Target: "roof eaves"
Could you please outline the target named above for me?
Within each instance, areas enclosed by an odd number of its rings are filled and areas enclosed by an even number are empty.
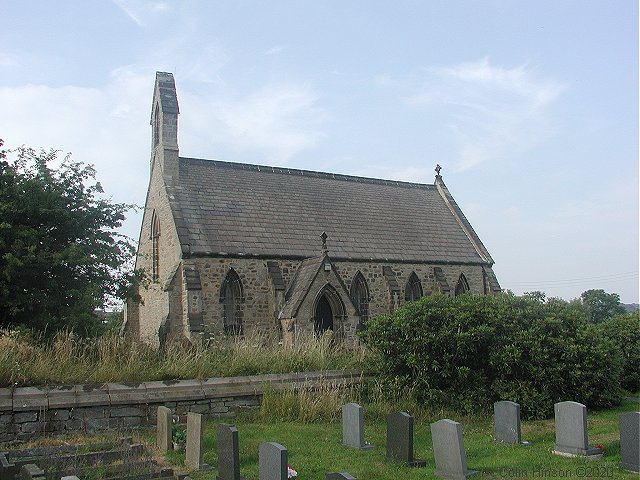
[[[471,225],[466,218],[462,211],[453,198],[443,181],[441,176],[437,175],[435,184],[441,196],[457,222],[460,226],[472,244],[481,259],[489,265],[493,265],[494,262],[488,251]]]

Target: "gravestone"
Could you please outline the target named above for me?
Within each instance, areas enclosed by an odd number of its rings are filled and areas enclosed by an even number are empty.
[[[579,456],[584,456],[590,459],[602,458],[602,451],[597,448],[589,448],[588,443],[587,414],[586,406],[577,402],[567,401],[554,404],[555,418],[556,444],[553,453],[557,455],[572,457]]]
[[[279,444],[274,442],[260,443],[259,450],[259,480],[287,480],[288,476],[288,453],[286,448]]]
[[[512,445],[514,444],[529,445],[530,442],[522,441],[521,436],[520,409],[520,404],[509,401],[499,401],[494,403],[495,442]]]
[[[464,451],[463,437],[460,423],[447,419],[443,419],[431,424],[431,430],[436,469],[435,475],[442,478],[463,479],[467,477],[479,473],[476,471],[470,471],[467,467],[465,449]]]
[[[172,413],[170,409],[163,406],[159,406],[157,412],[157,435],[156,444],[161,453],[168,451],[171,447],[172,443]]]
[[[640,412],[633,412],[619,415],[620,442],[621,458],[620,466],[624,469],[634,472],[640,472]]]
[[[210,469],[210,466],[202,463],[202,445],[203,423],[203,416],[200,414],[189,412],[187,415],[187,434],[185,458],[185,466],[190,469],[195,470],[205,470]]]
[[[426,466],[426,462],[422,460],[414,458],[413,447],[413,417],[403,411],[390,414],[387,419],[386,461],[397,461],[412,467],[422,467]]]
[[[374,449],[373,445],[367,444],[364,439],[364,409],[359,405],[355,403],[348,403],[342,407],[342,420],[343,444],[353,448],[362,449]]]
[[[242,480],[240,473],[239,450],[239,440],[238,431],[235,425],[225,424],[219,424],[217,430],[218,473],[217,480]]]
[[[347,472],[337,472],[335,473],[328,473],[325,478],[325,480],[356,480],[358,479]]]
[[[18,480],[46,480],[45,473],[41,468],[34,464],[27,464],[22,466],[17,477]]]

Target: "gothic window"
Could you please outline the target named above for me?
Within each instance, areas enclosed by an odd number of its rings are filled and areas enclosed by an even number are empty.
[[[160,105],[156,104],[152,123],[153,127],[153,145],[154,147],[158,145],[159,141],[159,132],[160,128],[159,121],[159,106]]]
[[[366,281],[364,277],[360,271],[358,271],[355,276],[351,284],[351,288],[350,295],[354,305],[356,306],[360,315],[360,321],[363,325],[368,320],[369,314],[369,293]]]
[[[461,295],[469,291],[470,290],[469,285],[463,273],[461,273],[456,286],[455,291],[455,296]]]
[[[230,335],[242,335],[242,304],[244,300],[241,281],[238,275],[232,267],[221,284],[220,301],[223,305],[224,333]]]
[[[414,301],[419,299],[423,296],[423,292],[422,287],[420,281],[415,272],[412,272],[409,278],[405,287],[405,301]]]
[[[160,247],[159,243],[160,235],[160,226],[159,219],[155,211],[152,213],[151,228],[152,254],[152,280],[158,280],[160,271]]]

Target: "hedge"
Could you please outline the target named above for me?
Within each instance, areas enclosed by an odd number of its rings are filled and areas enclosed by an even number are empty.
[[[622,357],[619,347],[596,326],[588,323],[582,311],[561,300],[553,299],[545,302],[529,297],[517,297],[510,293],[491,296],[466,295],[455,297],[436,295],[408,303],[391,314],[371,319],[361,336],[377,355],[377,367],[382,379],[390,385],[401,385],[413,389],[418,400],[434,407],[452,408],[465,413],[488,412],[496,400],[510,400],[520,404],[523,419],[544,418],[552,416],[554,403],[567,400],[577,401],[591,407],[610,407],[621,402]]]

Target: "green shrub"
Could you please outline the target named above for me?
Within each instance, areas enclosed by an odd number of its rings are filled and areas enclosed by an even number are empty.
[[[569,400],[584,403],[590,407],[605,407],[619,403],[621,396],[620,382],[621,362],[619,351],[610,340],[602,336],[597,327],[589,324],[581,311],[560,300],[552,299],[544,303],[533,298],[504,294],[495,296],[429,296],[369,322],[362,339],[378,354],[378,367],[383,379],[390,384],[400,384],[413,390],[420,401],[436,407],[453,408],[466,413],[489,411],[495,400],[510,400],[520,403],[523,418],[543,418],[552,414],[554,402]]]
[[[612,317],[600,324],[602,334],[608,338],[617,345],[621,352],[623,364],[623,369],[621,385],[625,389],[631,392],[636,392],[640,391],[640,313],[637,311]]]

